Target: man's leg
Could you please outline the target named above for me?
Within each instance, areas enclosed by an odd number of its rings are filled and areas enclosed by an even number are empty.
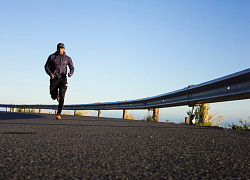
[[[60,100],[59,98],[58,113],[56,113],[60,115],[64,104],[64,102],[65,95],[67,88],[67,78],[65,77],[66,78],[62,78],[60,79],[59,90],[59,94]]]
[[[60,97],[59,102],[57,115],[58,113],[60,116],[64,103],[64,99],[61,99]]]
[[[60,81],[58,80],[60,79],[57,79],[53,78],[55,79],[50,79],[50,93],[51,97],[53,100],[57,99],[58,91],[58,86]]]

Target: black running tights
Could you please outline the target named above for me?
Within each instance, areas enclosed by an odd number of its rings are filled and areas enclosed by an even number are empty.
[[[59,92],[59,96],[60,100],[59,101],[58,110],[57,114],[61,114],[62,108],[63,108],[65,95],[67,88],[67,77],[63,77],[56,79],[57,78],[51,79],[50,80],[50,93],[51,97],[53,100],[57,99],[58,95],[58,91]]]

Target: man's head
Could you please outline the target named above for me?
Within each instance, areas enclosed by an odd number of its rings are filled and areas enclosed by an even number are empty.
[[[57,46],[57,52],[61,55],[63,55],[64,51],[65,51],[65,47],[63,43],[59,43]]]

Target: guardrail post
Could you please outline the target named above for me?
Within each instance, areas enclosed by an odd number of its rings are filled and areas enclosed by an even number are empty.
[[[102,110],[98,110],[98,117],[101,117],[102,113]]]
[[[127,117],[127,110],[125,108],[123,111],[123,119],[126,119]]]
[[[190,117],[185,117],[185,124],[190,124]]]
[[[77,115],[77,110],[75,110],[74,113],[74,115]]]
[[[204,103],[206,104],[201,104],[200,106],[201,112],[202,110],[200,117],[199,118],[199,122],[200,120],[202,124],[203,121],[204,123],[208,123],[209,117],[209,103]]]
[[[159,122],[159,108],[154,108],[153,111],[153,117],[154,121]]]

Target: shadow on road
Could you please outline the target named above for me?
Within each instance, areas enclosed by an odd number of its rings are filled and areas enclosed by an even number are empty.
[[[0,112],[0,121],[3,120],[9,120],[24,119],[29,119],[42,118],[42,116],[34,114],[22,113],[4,112]]]

